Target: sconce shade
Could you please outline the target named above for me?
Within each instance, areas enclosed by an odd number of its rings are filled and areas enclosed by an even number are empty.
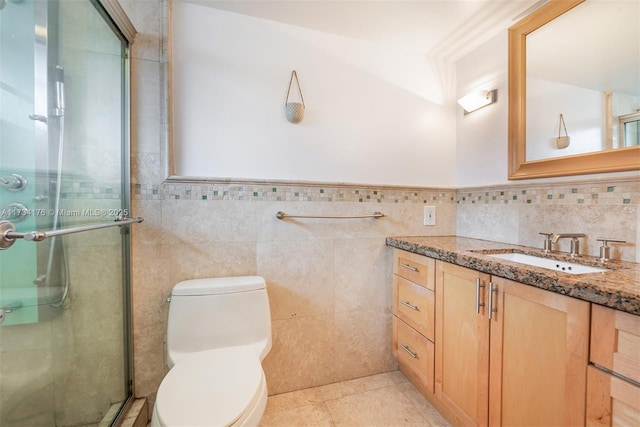
[[[464,109],[464,114],[470,113],[478,109],[493,103],[497,101],[497,89],[488,91],[484,90],[475,91],[461,98],[457,101],[460,106]]]

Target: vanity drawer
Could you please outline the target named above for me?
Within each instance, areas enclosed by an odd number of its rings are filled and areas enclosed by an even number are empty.
[[[434,344],[404,322],[393,315],[393,335],[394,339],[393,346],[394,354],[400,363],[406,366],[417,375],[424,387],[432,393],[434,392]]]
[[[427,288],[435,291],[435,260],[424,256],[397,249],[394,249],[394,259],[393,272],[397,275]]]
[[[591,362],[601,366],[636,382],[640,382],[640,316],[634,315],[598,305],[592,304],[591,348],[590,357]]]
[[[435,293],[428,289],[412,282],[399,276],[395,275],[393,279],[394,291],[393,311],[395,315],[430,340],[434,341],[435,330],[434,326],[435,312]]]

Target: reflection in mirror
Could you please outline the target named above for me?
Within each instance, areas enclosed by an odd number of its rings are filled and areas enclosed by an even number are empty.
[[[526,162],[639,145],[638,130],[640,115],[640,2],[624,0],[612,1],[588,0],[559,16],[526,36]]]
[[[508,142],[509,154],[509,180],[640,170],[640,145],[637,140],[638,126],[638,90],[640,86],[640,23],[640,12],[637,0],[548,0],[542,6],[509,28],[508,88],[509,110]],[[577,11],[592,4],[610,7],[617,24],[604,30],[604,23],[612,20],[601,14],[572,28],[571,17]],[[555,27],[558,22],[560,33],[552,34],[544,41],[544,26]],[[622,83],[635,81],[632,91],[627,90]],[[612,64],[633,64],[613,71]],[[542,52],[545,56],[535,57],[529,50]],[[618,38],[602,40],[611,33]],[[630,29],[634,31],[631,36],[624,32]],[[599,135],[598,139],[590,140],[591,135]],[[627,7],[631,7],[633,11],[622,12]],[[532,74],[529,84],[528,71]],[[624,106],[630,102],[631,108]]]

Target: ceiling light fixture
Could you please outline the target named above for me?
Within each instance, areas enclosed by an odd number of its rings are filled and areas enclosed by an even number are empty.
[[[485,106],[489,105],[497,101],[497,89],[492,90],[478,90],[471,93],[461,98],[457,101],[459,105],[463,107],[465,115]]]

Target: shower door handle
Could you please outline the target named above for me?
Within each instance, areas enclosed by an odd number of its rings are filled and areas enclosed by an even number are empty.
[[[8,248],[14,243],[16,239],[22,239],[30,241],[41,241],[47,238],[82,232],[111,227],[120,226],[143,222],[143,217],[130,218],[118,217],[114,222],[82,226],[46,231],[41,231],[37,230],[25,233],[17,232],[14,224],[9,221],[0,221],[0,250]]]

